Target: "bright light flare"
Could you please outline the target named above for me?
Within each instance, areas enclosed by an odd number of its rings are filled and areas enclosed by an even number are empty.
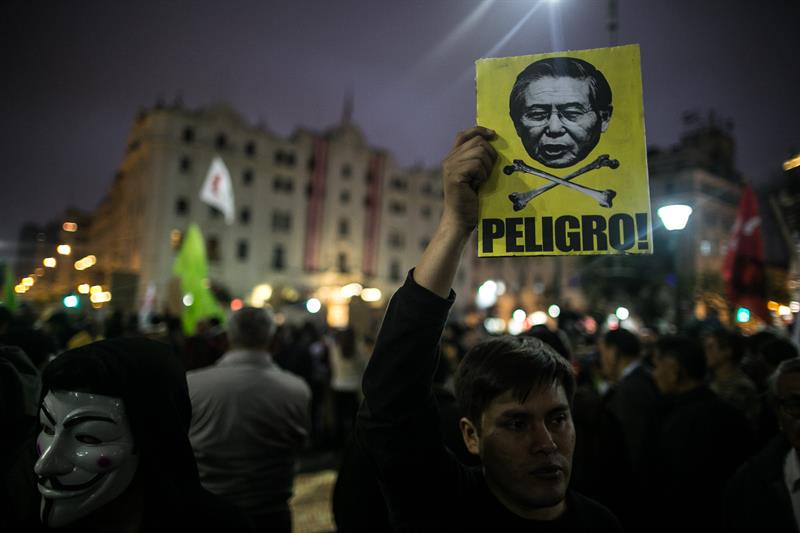
[[[191,293],[187,293],[182,297],[182,302],[184,306],[189,307],[194,304],[194,297]]]
[[[80,294],[89,294],[90,290],[90,288],[89,284],[82,284],[78,285],[77,289]]]
[[[341,294],[344,298],[348,298],[360,295],[364,289],[362,285],[358,283],[351,283],[346,285],[341,288]]]
[[[262,308],[271,297],[273,293],[273,287],[269,284],[260,284],[255,287],[251,293],[250,302],[252,306]]]
[[[681,230],[685,228],[691,215],[693,210],[690,206],[681,204],[662,206],[656,211],[665,228],[670,231]]]
[[[71,253],[71,246],[67,244],[62,244],[57,246],[56,250],[58,254],[65,255],[70,255]]]
[[[361,297],[363,301],[368,302],[375,302],[379,301],[382,297],[382,292],[377,288],[365,288],[361,293]]]
[[[306,303],[306,308],[309,313],[315,314],[320,311],[321,307],[321,303],[319,299],[315,298],[310,298]]]
[[[35,281],[33,277],[26,277],[21,280],[21,284],[24,286],[28,287],[32,287],[34,285]]]
[[[553,318],[558,318],[560,315],[561,310],[559,306],[555,304],[549,306],[548,311],[549,316]]]
[[[110,301],[112,298],[111,293],[107,291],[97,292],[90,295],[90,301],[93,303],[104,303]]]
[[[78,229],[78,224],[74,222],[67,221],[62,224],[62,228],[64,231],[71,232],[76,232]]]
[[[44,266],[48,268],[54,268],[57,266],[57,262],[55,258],[53,257],[46,257],[48,258],[44,258],[43,263]]]
[[[535,311],[529,315],[528,319],[531,326],[542,325],[547,324],[548,317],[546,313],[542,311]]]
[[[625,307],[621,306],[616,309],[615,314],[618,319],[622,321],[626,320],[630,317],[630,313],[629,310]]]

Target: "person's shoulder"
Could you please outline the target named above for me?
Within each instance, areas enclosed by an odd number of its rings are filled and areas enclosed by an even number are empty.
[[[286,393],[301,397],[310,396],[310,388],[303,378],[287,370],[283,369],[276,365],[274,365],[264,372],[264,377],[276,387]]]
[[[610,510],[600,503],[579,493],[571,490],[568,495],[568,512],[573,513],[578,522],[589,525],[591,531],[596,532],[623,532],[622,527],[618,519]]]

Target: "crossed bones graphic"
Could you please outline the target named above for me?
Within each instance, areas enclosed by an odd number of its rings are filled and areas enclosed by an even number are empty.
[[[603,154],[591,163],[575,171],[564,178],[560,178],[543,171],[531,167],[521,160],[514,160],[512,165],[505,166],[503,171],[507,176],[515,172],[522,172],[546,179],[551,183],[526,192],[512,193],[507,197],[512,201],[514,211],[522,210],[531,200],[555,187],[562,185],[590,196],[598,202],[600,206],[608,208],[612,207],[612,202],[617,193],[610,189],[600,191],[574,183],[571,180],[589,171],[604,167],[615,169],[619,167],[618,159],[610,159],[609,154]]]

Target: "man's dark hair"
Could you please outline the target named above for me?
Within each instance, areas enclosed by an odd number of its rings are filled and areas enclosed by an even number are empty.
[[[540,60],[530,64],[519,74],[511,91],[509,106],[510,114],[515,125],[525,111],[523,95],[531,83],[545,77],[567,77],[589,81],[589,101],[596,112],[611,110],[612,92],[609,84],[604,75],[592,65],[584,60],[568,57],[555,57]]]
[[[639,357],[641,350],[641,343],[639,339],[635,334],[624,328],[619,328],[615,330],[609,330],[604,336],[603,341],[605,345],[615,347],[619,355],[626,357],[633,358]]]
[[[709,332],[707,336],[714,338],[719,349],[725,350],[729,350],[731,355],[731,361],[736,365],[740,364],[745,352],[745,342],[742,336],[737,333],[724,328],[718,328]]]
[[[228,326],[228,335],[231,347],[235,347],[255,349],[265,349],[269,346],[275,331],[275,323],[270,312],[264,308],[244,307],[231,315]]]
[[[575,388],[575,379],[571,365],[552,348],[537,338],[517,336],[503,336],[485,341],[469,350],[457,369],[455,379],[455,393],[461,412],[471,420],[476,426],[480,428],[481,416],[492,400],[508,391],[512,392],[513,398],[521,403],[525,402],[531,392],[556,384],[563,385],[568,400],[571,406]]]
[[[677,361],[683,372],[689,378],[698,381],[702,381],[706,378],[707,366],[706,361],[702,347],[699,343],[689,337],[676,335],[663,337],[657,341],[656,348],[659,355],[663,357],[669,357],[673,358]]]
[[[537,338],[541,340],[552,348],[567,361],[571,361],[571,354],[569,349],[560,336],[556,333],[552,331],[545,325],[536,325],[523,334],[526,336]]]
[[[798,357],[798,349],[790,340],[783,338],[775,338],[766,341],[762,344],[760,350],[765,361],[772,366],[776,366],[784,361]]]

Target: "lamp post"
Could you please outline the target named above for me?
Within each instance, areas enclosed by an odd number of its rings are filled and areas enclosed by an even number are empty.
[[[661,220],[664,227],[671,232],[681,231],[685,228],[692,212],[692,208],[684,204],[671,204],[660,207],[656,212]],[[677,234],[675,238],[671,239],[673,260],[673,268],[675,275],[675,298],[674,302],[675,320],[676,327],[679,331],[682,324],[681,299],[681,290],[677,241]]]

